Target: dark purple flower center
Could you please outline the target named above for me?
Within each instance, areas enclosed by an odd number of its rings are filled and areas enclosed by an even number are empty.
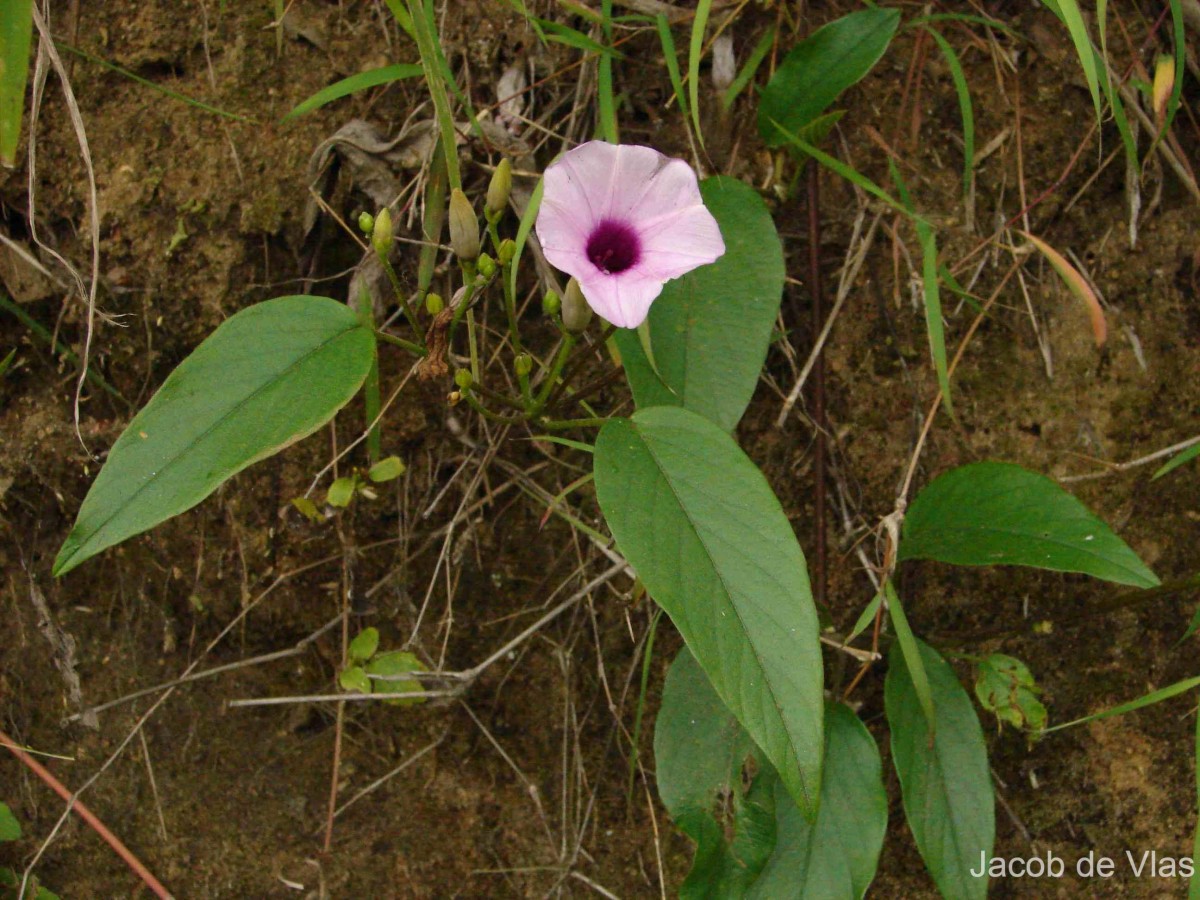
[[[595,227],[588,239],[586,247],[586,255],[595,266],[607,274],[616,274],[626,271],[637,264],[641,256],[641,242],[636,232],[626,224],[612,220],[603,220]]]

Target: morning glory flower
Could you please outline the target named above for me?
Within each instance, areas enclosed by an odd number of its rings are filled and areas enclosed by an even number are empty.
[[[537,237],[550,264],[576,278],[588,303],[601,317],[620,327],[635,328],[643,322],[665,282],[718,259],[726,249],[716,220],[703,204],[695,173],[685,161],[669,158],[649,147],[592,141],[581,145],[563,155],[545,170],[543,196],[536,223]]]

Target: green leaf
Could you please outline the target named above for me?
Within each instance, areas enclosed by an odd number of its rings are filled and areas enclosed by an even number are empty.
[[[415,672],[425,672],[427,668],[414,653],[403,651],[390,651],[375,656],[364,668],[369,676],[384,676],[387,680],[371,678],[374,694],[411,693],[419,692],[424,690],[422,683],[416,677],[399,677]],[[408,697],[385,701],[391,705],[408,706],[423,703],[423,698]]]
[[[339,81],[317,92],[296,106],[283,117],[286,120],[302,116],[336,100],[367,89],[397,81],[423,75],[423,68],[417,64],[394,64],[355,74]]]
[[[9,807],[4,803],[0,801],[0,842],[9,842],[19,840],[21,837],[22,831],[19,823]]]
[[[682,406],[705,416],[727,431],[732,431],[747,406],[757,384],[780,305],[785,275],[782,247],[767,207],[754,189],[734,178],[708,178],[700,185],[704,202],[719,224],[727,252],[715,262],[668,283],[652,307],[649,318],[656,375],[633,330],[619,329],[615,337],[638,408],[663,405]]]
[[[618,545],[657,602],[668,612],[717,692],[768,757],[805,815],[816,815],[823,743],[823,675],[817,620],[802,553],[790,525],[763,475],[724,431],[696,413],[672,406],[641,410],[630,419],[612,419],[600,430],[594,455],[597,497]]]
[[[374,627],[367,627],[362,630],[353,638],[348,647],[348,658],[353,663],[364,663],[374,656],[378,648],[380,640],[379,630]]]
[[[776,793],[777,832],[775,850],[747,897],[756,900],[772,900],[783,897],[805,900],[836,900],[863,897],[874,876],[887,827],[888,808],[878,747],[864,725],[850,709],[839,703],[830,703],[826,709],[825,765],[822,774],[820,807],[815,824],[805,820],[781,786]]]
[[[339,684],[345,691],[356,693],[372,693],[372,683],[362,666],[355,665],[342,670],[339,676]]]
[[[900,21],[900,10],[875,8],[855,12],[831,22],[819,29],[789,52],[762,93],[758,119],[760,133],[769,146],[780,146],[788,141],[778,125],[794,133],[814,120],[845,90],[858,82],[871,70],[886,50]]]
[[[320,524],[324,519],[316,505],[311,499],[302,496],[292,499],[291,503],[300,513],[312,522]]]
[[[979,663],[975,689],[976,696],[982,706],[995,715],[1000,722],[1007,722],[1015,727],[1037,733],[1045,729],[1048,712],[1036,696],[1040,691],[1032,674],[1026,665],[1016,658],[1002,654],[991,654]]]
[[[85,499],[75,525],[56,558],[52,573],[59,577],[101,551],[197,505],[232,475],[314,432],[351,399],[363,382],[375,353],[374,337],[348,306],[323,297],[295,296],[260,303],[232,316],[179,365],[112,447],[107,461]]]
[[[994,798],[982,730],[969,698],[946,661],[927,645],[918,645],[934,697],[936,712],[936,729],[931,731],[898,645],[892,646],[885,686],[885,707],[891,735],[892,756],[900,782],[905,814],[917,846],[943,897],[965,900],[987,897],[988,878],[971,876],[970,871],[979,869],[981,854],[990,859],[994,841]]]
[[[898,559],[928,559],[960,565],[1024,565],[1056,571],[1082,573],[1111,582],[1145,588],[1159,584],[1158,578],[1109,527],[1051,479],[1012,464],[985,461],[950,470],[930,483],[916,498],[905,517]]]
[[[15,165],[24,106],[33,25],[32,14],[32,0],[6,0],[0,15],[0,165],[11,167]]]
[[[406,470],[406,465],[396,456],[389,456],[372,465],[367,474],[370,481],[380,483],[393,480],[403,475]]]
[[[716,693],[688,648],[682,648],[668,671],[655,728],[654,744],[656,777],[660,798],[677,825],[697,843],[693,866],[681,889],[681,896],[741,896],[763,867],[775,846],[775,786],[779,779],[759,749]]]
[[[326,504],[338,508],[344,508],[348,507],[358,486],[358,479],[353,476],[344,476],[336,479],[331,483],[326,494]]]

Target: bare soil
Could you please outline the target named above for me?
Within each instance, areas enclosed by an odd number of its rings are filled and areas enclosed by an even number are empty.
[[[180,675],[291,648],[338,615],[344,596],[357,598],[352,628],[375,624],[388,647],[411,646],[451,671],[474,667],[610,563],[530,490],[557,493],[589,468],[583,454],[487,429],[446,398],[449,382],[408,386],[385,421],[385,449],[406,460],[409,474],[322,525],[306,521],[289,503],[363,426],[354,405],[329,429],[240,474],[200,507],[54,580],[48,570],[93,477],[103,453],[174,366],[227,316],[263,298],[310,291],[344,299],[357,250],[333,224],[306,235],[310,155],[351,118],[367,119],[388,136],[429,115],[417,81],[374,90],[285,122],[288,109],[340,77],[416,54],[379,2],[297,2],[279,29],[267,3],[109,0],[54,9],[60,40],[156,85],[244,118],[221,117],[77,55],[64,54],[94,163],[101,233],[100,306],[91,363],[120,397],[89,386],[74,432],[74,368],[17,317],[0,309],[0,356],[16,346],[20,363],[0,383],[0,705],[2,730],[43,753],[60,779],[77,789],[116,754],[83,798],[179,897],[400,897],[651,896],[676,890],[692,853],[655,798],[651,739],[662,679],[680,641],[665,619],[655,635],[633,779],[629,777],[645,644],[655,610],[619,576],[489,668],[461,699],[419,706],[345,705],[337,784],[339,805],[330,852],[322,850],[338,722],[331,702],[230,709],[229,700],[334,692],[343,639],[336,627],[286,659],[236,670],[107,709],[93,729],[67,716]],[[886,153],[895,152],[916,201],[940,226],[945,261],[954,263],[1033,200],[1027,227],[1061,250],[1072,249],[1107,302],[1110,339],[1098,352],[1081,305],[1036,258],[1009,282],[969,345],[954,380],[958,422],[939,418],[919,469],[919,482],[972,459],[1006,459],[1059,478],[1104,470],[1191,436],[1200,406],[1196,201],[1155,156],[1147,167],[1137,247],[1130,246],[1123,160],[1111,121],[1100,130],[1068,37],[1050,14],[1005,1],[982,5],[1021,37],[947,24],[973,92],[979,160],[973,226],[963,215],[959,103],[937,46],[906,29],[872,75],[841,101],[849,112],[832,139],[840,156],[887,185]],[[1132,877],[1122,855],[1190,856],[1196,802],[1192,716],[1184,700],[1028,742],[985,720],[999,798],[997,855],[1114,856],[1118,875],[1101,882],[995,880],[994,896],[1184,896],[1183,879]],[[916,630],[947,650],[1012,653],[1035,671],[1054,721],[1066,721],[1195,674],[1195,637],[1177,645],[1197,600],[1186,593],[1098,613],[1119,591],[1083,578],[1017,570],[975,571],[913,563],[901,575]],[[853,548],[888,511],[936,385],[911,281],[917,244],[907,225],[886,215],[828,345],[828,413],[832,435],[829,615],[847,630],[871,594]],[[744,96],[727,120],[706,95],[707,167],[766,186],[790,260],[784,327],[738,437],[769,477],[807,550],[813,546],[813,427],[803,413],[776,429],[781,400],[814,342],[807,291],[805,205],[776,180]],[[524,60],[538,80],[525,114],[578,140],[590,136],[595,65],[564,45],[543,46],[507,3],[448,2],[442,21],[450,58],[480,108],[494,103],[501,73]],[[1195,572],[1200,476],[1193,465],[1152,483],[1153,464],[1070,486],[1169,582]],[[51,75],[39,124],[33,217],[40,237],[86,274],[89,262],[87,173],[57,80]],[[632,35],[616,68],[624,139],[690,155],[653,29]],[[73,815],[47,845],[36,874],[64,897],[146,895],[128,869]],[[21,311],[79,352],[87,323],[76,293],[4,256],[0,278]],[[0,848],[0,864],[23,868],[53,830],[64,806],[13,759],[0,760],[0,794],[25,824],[26,839]],[[898,787],[890,772],[891,824],[872,897],[935,897],[900,811]],[[832,295],[861,204],[851,186],[822,175],[822,259]],[[29,159],[0,176],[0,232],[30,246]],[[751,3],[729,25],[740,61],[772,22],[789,34],[791,8]],[[985,299],[1011,263],[1007,235],[956,275]],[[1123,65],[1168,42],[1132,3],[1117,12],[1139,51],[1113,50]],[[887,754],[880,665],[851,697]],[[478,196],[498,155],[474,140],[463,147],[464,176]],[[1188,81],[1175,133],[1185,155],[1196,162],[1195,82]],[[948,345],[958,346],[976,312],[946,293]],[[330,203],[347,220],[372,204],[343,178]],[[410,364],[398,350],[382,351],[384,392],[398,384]],[[543,166],[561,146],[531,126],[525,135]],[[603,528],[587,489],[569,501],[588,525]],[[831,658],[830,685],[848,684],[854,665]],[[623,388],[599,396],[604,409],[627,409]],[[400,262],[406,286],[415,285],[416,251]],[[835,3],[812,13],[816,24],[852,8]],[[529,2],[538,16],[565,16],[558,4]],[[398,234],[417,237],[418,222],[401,217]],[[68,669],[79,675],[82,698],[70,696]],[[70,659],[53,628],[75,640]]]

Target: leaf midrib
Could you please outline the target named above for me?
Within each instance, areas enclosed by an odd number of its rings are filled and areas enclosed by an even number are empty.
[[[768,676],[763,660],[743,620],[739,609],[732,599],[732,594],[723,575],[715,564],[712,553],[689,514],[666,470],[655,453],[650,444],[637,429],[637,424],[630,420],[630,424],[641,443],[654,463],[662,479],[666,484],[696,539],[703,549],[709,561],[712,570],[720,582],[724,593],[763,677],[763,683],[769,695],[783,728],[787,743],[794,760],[798,763],[800,757],[786,720],[772,681]],[[809,808],[813,808],[811,790],[805,779],[801,776],[800,780]]]

